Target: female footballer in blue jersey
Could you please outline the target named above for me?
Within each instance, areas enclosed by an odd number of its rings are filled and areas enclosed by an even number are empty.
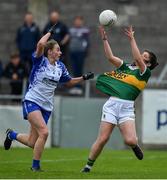
[[[48,135],[47,123],[52,111],[53,107],[53,103],[54,91],[58,83],[64,83],[68,85],[74,85],[83,81],[83,80],[87,80],[93,78],[94,74],[90,72],[80,77],[72,78],[69,74],[64,64],[59,60],[62,53],[59,46],[57,42],[53,40],[48,40],[54,32],[55,28],[55,24],[39,41],[37,45],[36,51],[32,55],[32,59],[33,65],[31,73],[29,79],[29,86],[25,96],[23,100],[23,111],[24,119],[28,120],[30,124],[30,130],[29,134],[21,134],[16,132],[9,128],[6,132],[6,138],[4,144],[6,150],[10,149],[13,140],[16,140],[21,143],[32,148],[33,148],[33,160],[31,170],[34,171],[41,171],[40,161]]]

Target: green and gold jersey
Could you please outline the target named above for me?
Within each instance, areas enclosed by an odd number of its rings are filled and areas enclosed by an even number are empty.
[[[141,74],[140,69],[136,66],[132,66],[131,64],[124,62],[123,63],[119,68],[110,72],[107,72],[98,76],[96,84],[97,89],[98,89],[102,92],[111,96],[117,97],[121,99],[129,100],[133,100],[134,101],[142,90],[144,89],[150,76],[151,76],[151,71],[147,68],[143,74]]]

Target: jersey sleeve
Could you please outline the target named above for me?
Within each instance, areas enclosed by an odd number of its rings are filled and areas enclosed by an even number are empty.
[[[141,78],[146,81],[148,81],[149,77],[150,79],[151,74],[151,70],[148,68],[145,69],[147,70],[143,71],[145,72],[141,74],[140,72],[140,74]]]
[[[71,80],[72,78],[69,73],[67,69],[63,63],[61,63],[62,72],[62,76],[60,78],[59,82],[61,83],[65,83]]]
[[[44,56],[43,55],[39,57],[36,57],[36,52],[33,52],[32,55],[32,60],[33,64],[40,64]]]
[[[127,64],[130,64],[125,61],[122,61],[122,65],[117,69],[121,70],[125,70],[127,68]]]

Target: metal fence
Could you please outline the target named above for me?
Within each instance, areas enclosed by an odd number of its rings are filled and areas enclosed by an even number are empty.
[[[1,86],[0,89],[3,88],[4,90],[2,91],[5,91],[2,94],[0,90],[0,100],[20,99],[20,101],[23,97],[26,91],[27,85],[27,79],[24,79],[23,84],[22,90],[22,94],[20,95],[14,95],[10,94],[9,89],[7,92],[9,93],[4,93],[6,90],[3,86],[7,87],[5,88],[10,88],[9,83],[10,85],[10,81],[8,79],[2,78],[0,81]],[[147,87],[150,88],[155,88],[153,89],[162,88],[167,88],[167,64],[166,64],[158,77],[152,77],[149,79]],[[92,86],[94,90],[95,88],[95,83],[98,75],[96,75],[94,79],[87,81],[84,82],[83,86],[84,90],[82,95],[79,95],[86,98],[90,98],[92,93]],[[59,93],[59,88],[56,92],[56,95],[61,95],[70,96],[70,92],[69,94],[67,90],[67,92],[63,94],[61,94],[61,90]],[[98,97],[100,96],[98,93],[98,95],[94,92],[93,92],[94,97]]]

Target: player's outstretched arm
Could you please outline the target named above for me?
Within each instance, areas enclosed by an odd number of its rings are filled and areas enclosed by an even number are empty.
[[[65,84],[68,86],[73,86],[81,82],[87,80],[95,78],[94,77],[94,73],[93,72],[89,72],[85,74],[80,77],[73,78]]]
[[[146,67],[146,66],[143,60],[140,52],[135,39],[134,36],[134,31],[132,27],[132,26],[129,27],[124,30],[126,37],[127,35],[130,41],[131,48],[133,57],[139,67],[141,72],[144,72]]]
[[[38,41],[36,51],[36,57],[39,57],[43,55],[44,53],[44,48],[47,42],[50,37],[54,32],[56,24],[52,26],[48,32],[49,33],[47,33]]]
[[[103,43],[105,54],[107,58],[114,66],[119,67],[122,65],[123,61],[118,57],[114,56],[110,46],[108,40],[107,36],[106,31],[105,31],[103,26],[100,26],[99,28],[102,40],[103,40]]]

